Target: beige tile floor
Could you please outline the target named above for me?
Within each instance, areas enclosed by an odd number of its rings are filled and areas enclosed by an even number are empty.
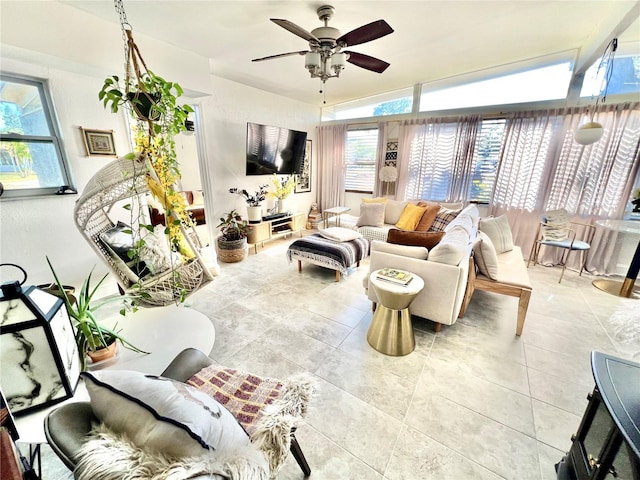
[[[613,312],[640,308],[638,300],[618,299],[591,286],[592,277],[569,271],[559,286],[559,269],[538,266],[528,269],[534,289],[522,338],[514,336],[517,299],[479,291],[475,293],[465,318],[435,334],[431,322],[415,318],[416,350],[405,357],[389,357],[372,350],[365,338],[372,317],[371,306],[363,292],[362,280],[368,271],[368,260],[337,284],[333,271],[305,264],[301,275],[285,258],[288,240],[273,242],[238,264],[221,264],[221,276],[187,300],[188,305],[208,315],[216,327],[216,341],[210,356],[221,364],[267,376],[282,377],[301,371],[311,372],[317,383],[317,391],[306,421],[296,433],[316,479],[462,480],[477,479],[549,480],[555,478],[554,465],[570,446],[570,437],[577,427],[593,385],[589,355],[593,349],[640,361],[640,332],[622,334],[611,319]],[[45,450],[45,479],[69,478],[68,472]],[[283,480],[304,478],[291,456],[278,477]]]

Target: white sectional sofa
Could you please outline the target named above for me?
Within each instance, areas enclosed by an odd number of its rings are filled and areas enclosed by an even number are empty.
[[[407,270],[421,277],[426,285],[413,301],[410,308],[412,315],[416,315],[436,322],[436,331],[440,331],[441,324],[450,325],[456,322],[465,298],[472,251],[476,236],[479,213],[476,205],[469,205],[446,227],[444,236],[431,251],[424,247],[391,244],[378,240],[371,241],[370,272],[386,267]],[[364,286],[369,299],[377,305],[378,301],[375,290],[369,286],[369,277],[364,278]]]

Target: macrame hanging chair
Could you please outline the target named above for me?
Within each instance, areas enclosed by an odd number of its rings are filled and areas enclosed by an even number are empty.
[[[180,229],[187,244],[193,253],[193,257],[186,259],[157,275],[141,277],[120,258],[101,240],[100,235],[114,227],[115,223],[109,216],[110,211],[118,203],[136,196],[140,199],[149,192],[147,177],[154,175],[148,160],[142,156],[120,158],[108,164],[97,172],[89,181],[75,205],[74,212],[75,223],[80,232],[113,273],[123,292],[137,297],[141,303],[153,306],[162,306],[178,302],[182,296],[188,296],[213,278],[200,254],[202,246],[194,226],[181,223]],[[131,230],[135,231],[138,226],[133,225]]]

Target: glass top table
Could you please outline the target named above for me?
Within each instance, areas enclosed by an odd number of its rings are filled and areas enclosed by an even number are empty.
[[[630,298],[640,298],[640,288],[635,286],[635,281],[640,270],[640,237],[631,263],[623,281],[608,279],[596,279],[591,283],[597,288],[613,295]],[[640,236],[640,221],[628,220],[608,219],[596,221],[596,225],[610,230],[614,230],[623,233],[634,234]]]

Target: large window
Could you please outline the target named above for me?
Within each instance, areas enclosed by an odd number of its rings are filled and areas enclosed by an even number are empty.
[[[323,107],[322,112],[322,121],[384,116],[411,113],[413,100],[413,87],[386,93],[327,107]]]
[[[52,108],[44,81],[2,75],[0,79],[0,181],[5,189],[3,197],[11,197],[54,193],[64,186],[73,186],[63,154],[60,137],[54,122]]]
[[[347,131],[346,139],[345,160],[346,173],[345,176],[345,190],[359,192],[371,192],[374,190],[376,174],[376,157],[378,138],[378,129],[367,129],[365,130],[355,130]]]

